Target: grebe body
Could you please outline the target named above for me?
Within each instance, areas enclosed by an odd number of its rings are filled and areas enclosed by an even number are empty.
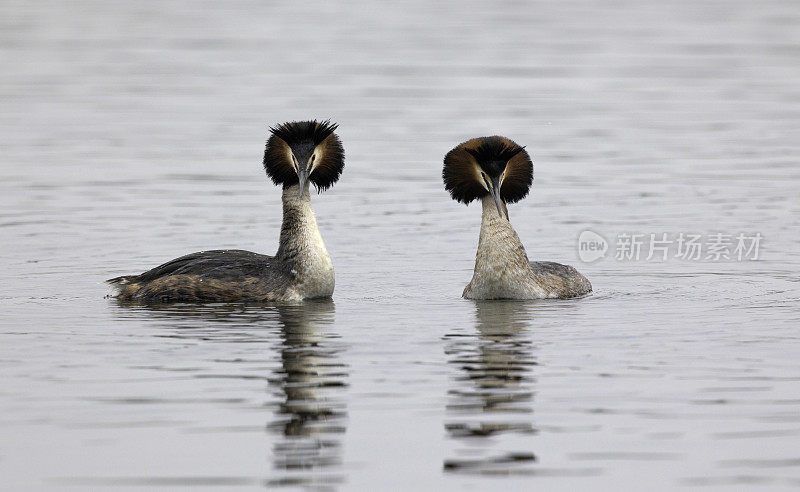
[[[328,122],[307,121],[286,123],[273,129],[265,150],[264,167],[274,183],[283,187],[282,195],[283,217],[278,250],[275,257],[241,250],[213,250],[194,253],[177,258],[139,275],[121,276],[107,281],[117,288],[119,300],[146,302],[245,302],[294,301],[329,297],[333,294],[335,282],[333,265],[318,228],[311,202],[309,185],[314,184],[318,190],[328,189],[338,180],[344,165],[344,151],[335,131],[337,125]]]
[[[551,262],[531,262],[519,237],[511,225],[506,204],[517,202],[527,195],[533,179],[533,163],[523,148],[505,137],[493,136],[472,139],[457,146],[445,156],[443,172],[445,187],[456,201],[468,204],[474,200],[480,200],[482,204],[482,220],[473,276],[461,295],[470,299],[522,299],[567,298],[585,295],[592,290],[590,282],[572,266]]]

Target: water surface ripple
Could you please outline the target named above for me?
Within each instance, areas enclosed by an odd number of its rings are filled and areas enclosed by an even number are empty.
[[[800,252],[797,235],[800,228],[800,11],[795,1],[529,2],[226,2],[10,1],[0,3],[0,164],[0,487],[4,490],[93,489],[197,489],[406,490],[634,490],[794,488],[800,485]],[[264,176],[261,160],[268,125],[312,116],[337,120],[348,157],[342,180],[331,190],[313,198],[321,230],[336,267],[335,299],[298,306],[129,306],[105,298],[104,278],[141,271],[191,251],[232,247],[274,254],[280,228],[280,193]],[[531,196],[510,207],[510,217],[531,258],[575,264],[596,286],[587,299],[561,301],[475,303],[458,297],[471,276],[481,211],[450,201],[440,181],[441,158],[456,142],[497,132],[528,146],[536,166]],[[614,238],[620,234],[762,234],[759,261],[614,260]],[[582,230],[596,231],[612,243],[608,258],[581,264],[575,244]]]

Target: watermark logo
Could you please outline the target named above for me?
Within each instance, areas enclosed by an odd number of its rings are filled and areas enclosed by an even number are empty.
[[[761,233],[739,233],[735,234],[715,233],[706,235],[687,233],[634,233],[626,232],[615,235],[613,258],[618,261],[637,261],[641,260],[662,262],[670,260],[691,261],[758,261],[762,237]],[[594,231],[585,230],[578,237],[578,256],[581,261],[589,263],[605,257],[610,245],[604,237]]]
[[[587,230],[581,232],[578,239],[578,254],[581,261],[588,263],[593,262],[605,256],[608,249],[608,243],[604,237],[593,231]]]

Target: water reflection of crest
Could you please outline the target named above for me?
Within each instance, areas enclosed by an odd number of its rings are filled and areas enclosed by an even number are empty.
[[[255,351],[266,342],[276,348],[278,366],[268,379],[277,400],[273,419],[267,426],[268,430],[278,436],[273,446],[273,472],[268,478],[266,485],[325,486],[343,481],[337,469],[341,463],[341,436],[346,430],[346,405],[342,393],[347,384],[347,365],[339,358],[344,346],[333,331],[335,307],[331,300],[288,305],[195,305],[189,304],[141,305],[116,301],[120,319],[146,317],[169,328],[169,332],[159,331],[158,337],[253,344]],[[246,366],[255,361],[262,368],[265,359],[247,360],[237,357],[226,362],[236,366]],[[242,401],[264,398],[244,396]]]
[[[282,341],[279,348],[281,365],[269,382],[278,389],[283,398],[276,411],[274,420],[269,426],[270,430],[280,434],[283,438],[274,445],[274,467],[290,473],[303,472],[301,476],[287,476],[279,483],[296,485],[327,484],[336,481],[337,477],[317,477],[308,473],[315,470],[328,470],[341,464],[341,447],[340,436],[345,432],[346,408],[340,393],[347,383],[347,366],[340,359],[342,344],[337,341],[338,336],[330,331],[334,318],[334,304],[330,300],[278,307],[279,317],[282,327]]]
[[[535,432],[531,422],[534,377],[531,371],[536,364],[533,354],[534,347],[525,330],[530,323],[531,313],[527,303],[490,301],[476,303],[476,333],[450,333],[444,337],[449,342],[446,351],[451,357],[449,362],[458,368],[461,373],[454,378],[454,386],[449,392],[451,400],[447,407],[448,413],[456,418],[444,425],[451,438],[459,440],[465,446],[460,451],[464,458],[444,460],[445,470],[484,472],[504,470],[512,463],[530,463],[536,460],[526,441],[521,449],[498,448],[497,444],[520,444],[518,438]],[[512,436],[518,439],[502,439]]]

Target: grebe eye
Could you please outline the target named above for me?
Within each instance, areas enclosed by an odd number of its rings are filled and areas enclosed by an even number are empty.
[[[311,159],[312,164],[315,160],[316,156],[314,153],[311,158]]]

